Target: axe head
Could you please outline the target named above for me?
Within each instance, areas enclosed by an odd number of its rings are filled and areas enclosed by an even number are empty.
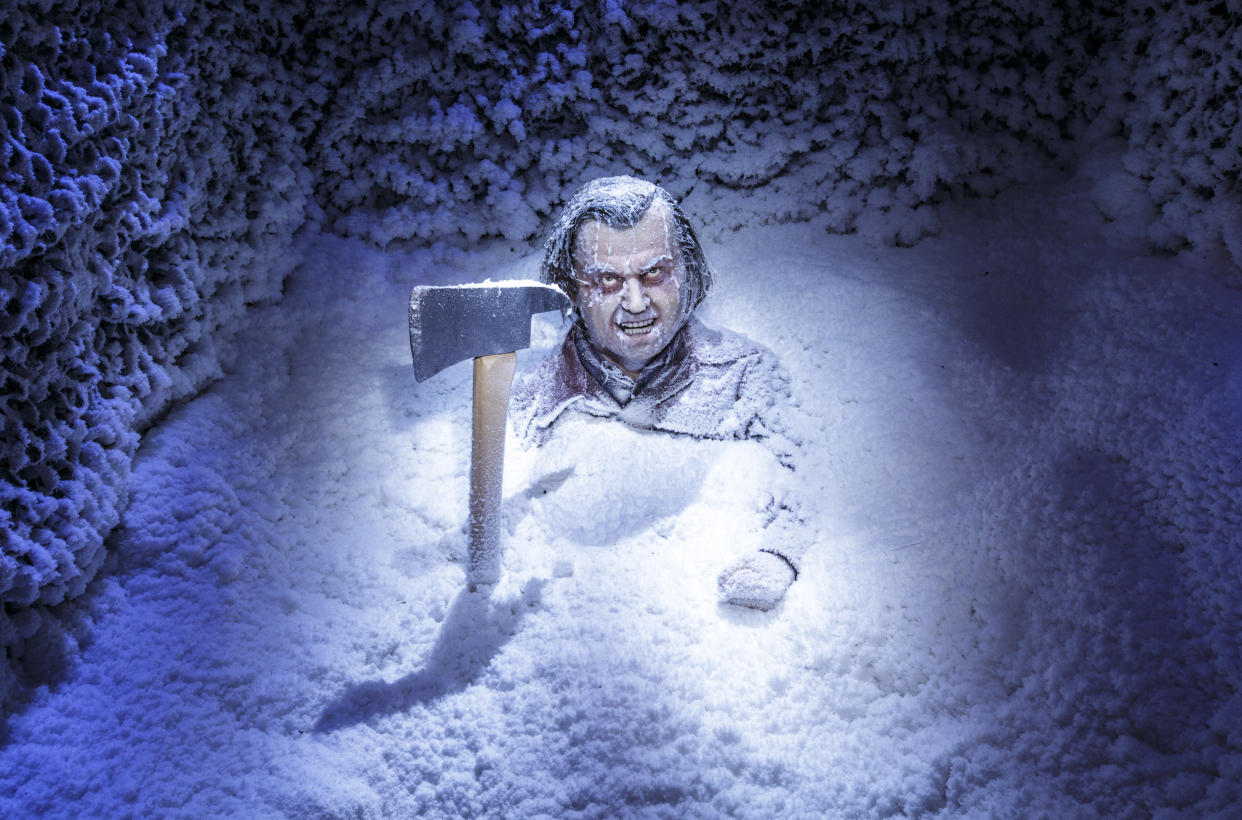
[[[569,298],[557,287],[531,281],[501,281],[450,286],[418,286],[412,290],[409,307],[410,341],[416,380],[422,382],[449,366],[465,359],[525,349],[530,346],[530,320],[534,314],[569,307]]]

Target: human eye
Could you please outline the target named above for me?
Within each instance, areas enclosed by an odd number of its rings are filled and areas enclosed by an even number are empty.
[[[612,272],[600,272],[595,275],[595,282],[600,289],[606,292],[611,292],[619,289],[622,282],[622,278],[618,273]]]

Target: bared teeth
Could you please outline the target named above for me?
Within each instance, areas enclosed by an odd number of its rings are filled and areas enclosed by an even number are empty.
[[[649,329],[655,324],[656,320],[654,317],[640,322],[618,322],[618,325],[625,334],[636,334],[641,333]]]

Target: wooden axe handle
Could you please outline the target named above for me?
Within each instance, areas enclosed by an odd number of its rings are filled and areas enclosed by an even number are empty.
[[[467,581],[472,592],[480,584],[494,584],[499,581],[501,567],[500,518],[507,408],[516,362],[516,353],[510,352],[474,358],[473,376],[473,413],[469,503],[470,518]]]

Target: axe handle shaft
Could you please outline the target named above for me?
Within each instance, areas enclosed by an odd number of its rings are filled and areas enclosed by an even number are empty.
[[[473,411],[469,506],[470,516],[470,538],[467,580],[471,591],[479,584],[494,584],[499,580],[501,567],[500,518],[507,408],[516,362],[516,354],[511,352],[474,358],[473,376]]]

